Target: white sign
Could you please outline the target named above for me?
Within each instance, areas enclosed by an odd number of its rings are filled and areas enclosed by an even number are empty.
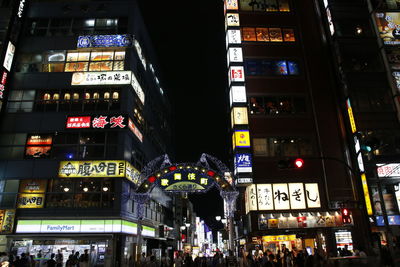
[[[361,172],[362,172],[366,171],[364,170],[364,166],[362,157],[362,153],[359,153],[357,157],[358,165]]]
[[[20,0],[18,9],[17,14],[18,17],[21,18],[22,18],[23,13],[25,6],[25,4],[26,0]]]
[[[132,87],[140,100],[144,106],[145,100],[145,95],[142,89],[140,84],[137,79],[134,73],[132,71],[132,79],[131,83]]]
[[[4,62],[3,64],[4,68],[5,68],[9,71],[11,70],[11,66],[12,66],[13,59],[15,52],[15,46],[10,42],[8,42],[7,50],[5,56]]]
[[[400,164],[398,163],[392,163],[390,164],[377,164],[377,169],[378,177],[386,178],[391,177],[400,177]]]
[[[318,184],[316,183],[307,183],[309,184],[305,184],[306,196],[307,204],[308,208],[320,208],[321,206],[319,193]]]
[[[130,118],[129,117],[128,125],[130,129],[136,136],[140,141],[141,142],[143,142],[143,136],[139,129],[136,126]]]
[[[360,148],[360,143],[357,137],[358,136],[354,136],[355,150],[356,153],[360,152],[361,146]]]
[[[240,26],[239,15],[238,13],[227,13],[226,16],[226,22],[227,26],[231,26],[236,27]]]
[[[303,183],[288,183],[289,187],[290,203],[291,209],[306,209],[305,197]]]
[[[50,220],[51,221],[42,221],[41,227],[40,230],[41,233],[77,233],[81,232],[81,229],[80,220],[72,221],[65,220],[64,223],[61,221],[54,221],[54,222]]]
[[[228,65],[232,62],[243,62],[243,59],[242,48],[234,47],[232,47],[228,49],[228,53],[227,55],[228,61]]]
[[[246,188],[246,203],[248,207],[248,211],[256,211],[257,209],[257,201],[256,186],[254,183]]]
[[[290,209],[290,203],[289,198],[288,185],[286,184],[273,184],[273,190],[274,202],[275,210],[283,210]]]
[[[396,198],[399,209],[400,209],[400,183],[396,185],[395,184],[394,189]]]
[[[244,184],[249,184],[253,183],[253,179],[251,178],[237,178],[235,181],[235,182],[237,185]]]
[[[233,82],[243,82],[245,81],[244,76],[244,68],[241,66],[233,66],[229,68],[229,73],[230,81]]]
[[[138,55],[143,65],[145,70],[146,70],[147,67],[146,60],[143,54],[143,51],[138,41],[135,39],[134,41],[134,45],[136,49]]]
[[[247,107],[234,107],[231,112],[231,124],[232,128],[236,125],[247,125],[248,123],[248,116]]]
[[[120,85],[131,84],[132,71],[105,71],[103,72],[77,72],[73,73],[71,85],[75,86],[88,85]]]
[[[232,86],[230,90],[230,106],[235,103],[246,103],[247,101],[246,90],[245,86]]]
[[[241,35],[240,30],[228,30],[227,33],[227,44],[240,44],[241,42]]]
[[[257,194],[258,210],[272,210],[274,209],[273,200],[273,195],[272,188],[271,184],[258,184],[257,187]]]

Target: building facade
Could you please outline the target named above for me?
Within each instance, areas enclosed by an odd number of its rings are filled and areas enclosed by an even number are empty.
[[[60,249],[65,262],[73,251],[83,253],[85,249],[89,250],[91,263],[97,266],[126,266],[135,260],[138,242],[143,244],[142,252],[153,251],[159,257],[162,249],[172,246],[170,235],[173,224],[172,199],[159,190],[152,190],[152,200],[145,207],[143,218],[138,218],[137,205],[132,195],[136,189],[140,173],[145,163],[162,154],[173,155],[170,122],[170,105],[166,94],[161,87],[160,76],[156,58],[136,1],[23,1],[22,24],[18,44],[14,43],[15,58],[7,61],[9,91],[3,106],[1,121],[0,201],[2,218],[2,246],[18,255],[28,252],[45,260]],[[142,225],[141,243],[137,238],[138,225]]]
[[[248,251],[269,249],[275,252],[284,246],[290,249],[305,249],[312,254],[317,252],[328,255],[336,255],[337,249],[349,245],[350,249],[365,244],[368,238],[359,229],[368,229],[364,208],[358,208],[360,201],[359,173],[351,167],[352,163],[347,143],[348,136],[342,111],[338,106],[339,95],[336,89],[336,78],[328,45],[325,37],[325,28],[321,27],[321,17],[315,1],[265,0],[258,1],[242,0],[226,0],[225,5],[225,14],[230,104],[231,108],[233,165],[236,177],[236,185],[241,188],[239,231],[238,243]],[[351,209],[351,218],[346,218],[340,213],[343,208]],[[293,165],[296,158],[301,159],[298,166]]]

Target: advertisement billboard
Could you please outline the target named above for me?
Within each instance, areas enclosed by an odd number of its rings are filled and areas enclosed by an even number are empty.
[[[380,37],[381,37],[385,45],[396,45],[400,44],[400,12],[379,12],[375,14],[375,16],[377,25]]]
[[[130,71],[102,71],[100,72],[77,72],[73,73],[72,78],[71,85],[74,86],[99,85],[126,85],[131,84],[132,72]]]

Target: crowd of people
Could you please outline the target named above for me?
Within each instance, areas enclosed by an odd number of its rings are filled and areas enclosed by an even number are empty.
[[[64,257],[60,250],[56,253],[51,253],[49,258],[44,258],[41,251],[35,256],[30,254],[29,252],[25,253],[21,253],[21,256],[16,256],[12,253],[6,254],[8,253],[2,252],[0,254],[0,267],[65,267],[89,267],[89,256],[87,248],[82,254],[72,251],[64,265]]]

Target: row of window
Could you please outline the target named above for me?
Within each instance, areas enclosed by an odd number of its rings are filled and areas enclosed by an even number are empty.
[[[101,71],[124,70],[125,51],[98,51],[88,52],[66,51],[50,51],[42,55],[40,54],[22,54],[17,61],[17,71],[22,72],[66,72],[89,71]]]
[[[127,18],[103,18],[99,19],[89,18],[36,18],[28,21],[27,35],[38,36],[70,36],[77,35],[100,34],[121,34],[127,32]]]
[[[268,138],[253,138],[253,152],[255,156],[276,157],[289,157],[304,156],[308,156],[313,154],[313,148],[310,139],[305,138],[293,137],[270,137]]]
[[[104,90],[88,89],[77,92],[66,92],[58,90],[52,90],[40,91],[39,90],[35,98],[35,90],[11,90],[9,101],[7,104],[7,112],[11,113],[20,112],[35,112],[58,111],[111,111],[120,109],[119,90]]]
[[[289,12],[290,10],[289,0],[240,0],[239,5],[240,10],[245,11],[270,12]]]
[[[250,114],[255,115],[259,114],[276,116],[280,115],[297,114],[303,114],[307,111],[306,106],[306,102],[304,97],[296,96],[262,96],[258,97],[250,97],[248,101],[250,110]]]
[[[273,28],[251,27],[242,27],[241,30],[242,41],[246,41],[269,42],[296,42],[294,31],[294,29],[288,28]]]
[[[299,75],[299,65],[296,61],[282,60],[275,60],[253,59],[245,59],[245,74],[249,76],[269,76],[292,75]]]

